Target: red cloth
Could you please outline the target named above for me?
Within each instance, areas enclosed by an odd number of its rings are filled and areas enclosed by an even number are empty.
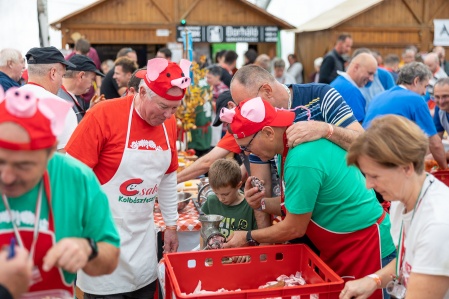
[[[234,153],[238,154],[242,151],[236,142],[234,137],[228,132],[225,135],[217,144],[218,147],[225,149]]]
[[[110,100],[99,103],[89,110],[72,135],[65,149],[68,154],[81,161],[93,169],[101,184],[104,184],[112,178],[119,166],[122,158],[126,138],[129,112],[134,95],[130,95],[126,97]],[[165,139],[164,131],[162,125],[153,127],[141,118],[134,109],[128,147],[139,146],[139,149],[151,151],[156,149],[151,147],[151,141],[158,145],[164,150],[168,149]],[[168,120],[164,122],[170,142],[170,146],[172,154],[172,159],[170,167],[166,171],[167,174],[177,170],[178,166],[176,144],[176,121],[174,116]]]

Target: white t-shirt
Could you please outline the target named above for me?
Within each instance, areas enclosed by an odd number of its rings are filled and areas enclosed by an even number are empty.
[[[397,234],[394,238],[399,238],[399,233],[402,221],[405,234],[405,258],[402,267],[406,286],[411,272],[423,274],[449,276],[449,187],[445,185],[433,176],[429,174],[425,181],[420,195],[421,203],[417,207],[413,218],[413,211],[403,214],[405,206],[400,202],[390,215],[393,229],[393,224],[398,227]],[[443,298],[449,299],[449,290]],[[425,197],[421,198],[427,190]]]
[[[66,145],[77,125],[78,124],[75,112],[71,109],[70,109],[65,120],[64,130],[62,132],[57,138],[58,142],[57,149],[63,149]],[[31,91],[36,97],[41,98],[54,98],[65,102],[67,102],[56,95],[46,90],[42,87],[37,85],[31,84],[27,84],[19,88],[22,90]]]

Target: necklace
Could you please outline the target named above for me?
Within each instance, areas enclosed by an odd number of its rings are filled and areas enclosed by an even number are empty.
[[[291,109],[292,103],[292,99],[291,92],[289,87],[286,86],[288,85],[283,84],[282,85],[286,90],[288,94],[289,98],[288,99],[288,105],[287,109]]]

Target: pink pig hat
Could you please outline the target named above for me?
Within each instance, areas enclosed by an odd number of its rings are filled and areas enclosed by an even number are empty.
[[[25,129],[28,133],[30,141],[27,143],[16,143],[6,140],[0,139],[0,148],[12,150],[37,150],[49,148],[55,145],[57,141],[57,137],[63,130],[66,116],[72,106],[70,103],[53,98],[44,98],[40,99],[36,98],[32,92],[12,87],[4,94],[3,90],[0,86],[0,124],[8,122],[15,123]]]
[[[252,135],[263,129],[264,126],[281,127],[291,126],[295,117],[295,113],[287,110],[279,109],[274,107],[267,101],[259,97],[243,100],[238,106],[232,109],[223,108],[220,113],[220,118],[222,122],[229,123],[235,139],[239,139],[247,137]]]
[[[155,58],[147,61],[147,70],[141,70],[136,73],[136,77],[144,79],[147,86],[158,95],[165,99],[175,101],[182,100],[185,94],[186,89],[190,84],[191,80],[189,76],[189,70],[191,62],[185,59],[181,59],[179,66],[175,63],[162,58]],[[178,96],[172,96],[167,93],[172,87],[179,87],[182,91],[182,95]]]

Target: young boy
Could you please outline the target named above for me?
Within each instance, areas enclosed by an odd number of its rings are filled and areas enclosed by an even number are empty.
[[[242,184],[242,177],[240,167],[236,161],[227,159],[219,159],[212,164],[209,170],[209,180],[210,186],[214,193],[208,196],[207,200],[203,205],[201,209],[206,214],[210,214],[221,215],[225,217],[220,224],[221,233],[227,238],[234,230],[243,230],[245,231],[257,229],[256,222],[253,209],[248,205],[240,188]]]

